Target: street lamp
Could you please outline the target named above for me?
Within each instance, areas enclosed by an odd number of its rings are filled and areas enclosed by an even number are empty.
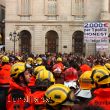
[[[15,54],[15,42],[19,40],[20,37],[19,32],[18,34],[15,30],[14,32],[10,32],[9,37],[10,35],[10,40],[14,42],[14,56]]]

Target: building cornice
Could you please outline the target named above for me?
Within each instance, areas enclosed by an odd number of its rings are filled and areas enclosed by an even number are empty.
[[[102,22],[110,22],[110,20],[99,20]]]
[[[84,23],[84,21],[16,21],[12,20],[14,21],[9,20],[5,20],[5,23],[79,23],[77,24],[82,23]]]
[[[6,7],[1,4],[0,5],[0,6],[0,7],[4,8]]]

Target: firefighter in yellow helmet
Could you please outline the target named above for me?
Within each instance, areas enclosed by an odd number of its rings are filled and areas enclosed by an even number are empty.
[[[32,87],[35,86],[36,76],[38,73],[45,69],[46,70],[45,66],[36,66],[38,67],[34,68],[34,70],[29,83],[28,85],[30,88],[34,88]]]
[[[51,110],[55,109],[53,110],[72,110],[73,109],[74,101],[74,92],[70,90],[71,89],[66,86],[62,84],[55,84],[51,86],[46,90],[45,95],[45,100],[47,104],[47,109]]]
[[[42,65],[42,61],[43,63],[42,58],[39,57],[35,60],[34,61],[33,69],[34,67],[33,71],[34,69],[32,76],[31,75],[31,80],[29,86],[31,87],[35,85],[35,82],[36,78],[35,77],[41,70],[46,69],[45,66]]]
[[[99,69],[104,69],[104,66],[100,65],[96,65],[92,67],[92,71]]]
[[[10,78],[11,80],[10,75],[11,65],[9,63],[9,57],[7,56],[2,56],[2,60],[1,58],[2,61],[0,67],[0,94],[1,92],[0,97],[0,108],[3,110],[7,109],[6,108],[6,98],[8,91],[8,90],[10,86]]]
[[[26,64],[28,64],[32,66],[33,66],[34,61],[33,58],[29,57],[28,57],[26,61]]]
[[[110,75],[110,63],[106,63],[104,66],[106,70],[107,68],[107,70],[109,73]]]
[[[84,72],[80,77],[79,80],[79,89],[75,94],[77,98],[78,102],[79,100],[78,104],[82,105],[86,103],[87,105],[87,103],[90,99],[91,97],[92,99],[92,91],[91,91],[94,87],[95,89],[95,84],[92,84],[92,80],[91,77],[92,71],[88,71]]]
[[[36,60],[36,66],[38,66],[42,65],[43,61],[42,58],[38,57]]]
[[[36,75],[35,88],[31,89],[33,94],[34,99],[36,99],[40,100],[34,103],[35,105],[36,110],[39,110],[46,109],[45,103],[43,99],[46,89],[53,84],[54,84],[55,80],[52,73],[49,71],[45,69],[44,69],[41,71]]]
[[[28,73],[26,75],[29,75],[30,76],[30,73],[28,74],[29,70],[28,72],[25,64],[26,63],[21,62],[17,62],[19,63],[15,63],[12,67],[11,70],[10,74],[11,72],[11,76],[12,78],[15,82],[18,81],[19,82],[20,81],[19,77],[22,76],[24,77],[23,80],[24,78],[26,82],[29,82],[28,79],[29,81],[28,76],[25,77],[25,72]],[[29,77],[29,78],[30,78],[30,77]]]
[[[56,64],[57,64],[61,67],[62,71],[64,70],[64,66],[62,62],[63,61],[61,57],[59,57],[55,60],[57,61]]]
[[[35,76],[41,71],[47,68],[44,67],[46,66],[40,65],[42,66],[37,66],[34,70],[34,74]]]
[[[2,58],[2,62],[7,63],[9,63],[9,57],[7,56],[3,56]]]
[[[62,62],[62,58],[60,57],[58,57],[57,60],[57,62]]]
[[[109,73],[106,69],[102,68],[98,68],[100,69],[94,70],[92,71],[91,78],[93,83],[95,83],[96,87],[96,88],[110,83],[110,78]]]
[[[47,88],[51,85],[55,83],[55,79],[52,73],[49,71],[45,69],[44,69],[36,75],[36,87],[37,87],[41,89],[46,87]]]
[[[30,72],[32,76],[33,70],[33,65],[34,61],[33,58],[29,57],[28,56],[26,63],[25,61],[26,68],[30,71]]]
[[[10,74],[11,73],[12,80],[10,82],[10,86],[8,95],[7,100],[7,110],[11,110],[20,109],[24,110],[22,109],[34,110],[34,107],[30,104],[33,102],[25,101],[26,98],[31,96],[31,92],[30,89],[29,89],[27,84],[29,83],[30,79],[30,73],[26,68],[26,67],[25,63],[19,62],[20,63],[16,63],[12,66],[11,70]],[[14,101],[10,101],[10,99],[14,99]],[[26,105],[30,105],[31,106],[26,106]]]
[[[94,92],[94,98],[88,103],[91,105],[96,105],[101,107],[105,109],[103,110],[109,110],[110,106],[108,103],[110,102],[110,87],[109,89],[110,85],[109,87],[110,81],[110,76],[107,70],[105,69],[97,69],[99,70],[94,70],[92,73],[91,77],[92,79],[92,83],[95,83],[96,87],[95,91]]]

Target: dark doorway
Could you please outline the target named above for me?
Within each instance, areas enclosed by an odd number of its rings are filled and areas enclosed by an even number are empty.
[[[25,53],[26,54],[30,54],[31,52],[31,35],[29,31],[25,30],[24,30],[20,32],[20,50],[22,54]]]
[[[56,32],[52,30],[50,32],[49,30],[46,34],[45,41],[46,52],[54,53],[58,52],[58,36],[57,32]]]
[[[82,55],[83,53],[83,45],[84,47],[83,40],[83,35],[84,35],[82,31],[77,31],[75,32],[74,33],[72,39],[74,52],[75,54]]]

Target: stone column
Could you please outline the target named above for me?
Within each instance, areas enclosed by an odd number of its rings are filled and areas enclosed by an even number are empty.
[[[109,0],[101,0],[103,1],[102,4],[103,2],[102,7],[102,12],[108,12],[109,10]]]
[[[105,21],[110,19],[109,8],[109,3],[110,1],[108,0],[102,0],[102,9],[100,17],[100,20]]]

